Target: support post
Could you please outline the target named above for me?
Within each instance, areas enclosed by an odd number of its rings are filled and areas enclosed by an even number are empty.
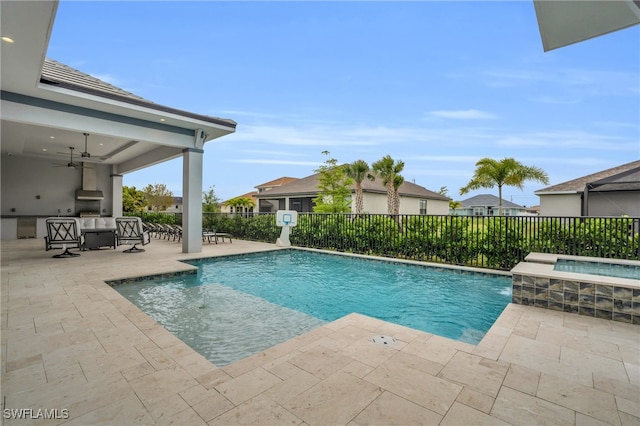
[[[123,214],[123,197],[122,193],[123,189],[123,175],[117,174],[111,174],[112,199],[111,214],[112,217],[121,217]]]
[[[182,247],[183,253],[198,253],[202,251],[202,182],[203,156],[204,150],[196,148],[188,148],[183,150],[183,205],[182,226],[183,230]]]

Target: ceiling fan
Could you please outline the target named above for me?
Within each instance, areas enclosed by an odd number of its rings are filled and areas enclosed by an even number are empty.
[[[72,146],[69,147],[70,153],[70,161],[67,163],[51,163],[52,168],[53,167],[65,167],[78,169],[83,167],[81,163],[77,163],[73,161],[73,152],[75,148]],[[62,154],[64,153],[59,153]]]
[[[81,162],[74,162],[74,158],[73,153],[75,148],[72,146],[69,147],[70,153],[70,159],[68,163],[51,163],[52,168],[53,167],[64,167],[78,169],[82,169],[83,167],[90,168],[94,168],[91,166],[86,165]],[[66,154],[64,153],[58,153],[61,154]]]

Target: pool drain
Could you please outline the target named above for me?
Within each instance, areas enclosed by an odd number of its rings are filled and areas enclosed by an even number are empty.
[[[390,336],[382,335],[375,335],[371,340],[374,344],[386,346],[395,346],[395,345],[397,341],[396,339]]]

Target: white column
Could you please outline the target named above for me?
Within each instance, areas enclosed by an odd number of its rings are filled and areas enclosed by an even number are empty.
[[[123,215],[123,175],[117,174],[111,174],[112,200],[111,212],[112,217],[119,217]]]
[[[202,251],[202,184],[203,156],[204,150],[196,148],[188,148],[183,150],[183,215],[182,226],[183,230],[182,249],[183,253],[198,253]]]

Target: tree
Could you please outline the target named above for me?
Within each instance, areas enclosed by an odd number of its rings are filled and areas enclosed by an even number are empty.
[[[247,210],[251,208],[255,207],[255,202],[252,200],[248,198],[242,197],[236,197],[226,202],[226,205],[234,208],[234,211],[238,212],[238,210],[242,208],[243,209]]]
[[[173,204],[173,196],[172,192],[168,190],[165,184],[156,184],[152,185],[148,185],[144,188],[143,192],[144,192],[147,204],[149,206],[155,211],[161,211],[166,209],[169,205]]]
[[[366,177],[371,180],[375,179],[370,173],[370,168],[367,162],[363,160],[357,160],[352,163],[345,166],[345,174],[355,182],[355,209],[357,214],[361,214],[363,211],[363,192],[362,183]]]
[[[122,192],[122,202],[123,212],[132,213],[139,212],[143,211],[146,205],[146,201],[144,192],[137,190],[135,186],[129,187],[123,185]]]
[[[462,203],[460,201],[450,200],[449,202],[449,206],[450,210],[454,210],[458,208],[462,207]]]
[[[207,191],[203,191],[203,195],[202,210],[204,212],[212,213],[216,212],[220,212],[220,199],[216,195],[214,189],[214,185],[211,185]]]
[[[399,187],[402,182],[398,182],[396,176],[398,176],[404,180],[400,174],[404,167],[404,161],[394,161],[390,155],[386,155],[386,156],[372,164],[372,169],[382,180],[382,184],[386,187],[387,193],[387,206],[388,214],[398,214],[394,212],[399,211],[399,195],[396,195],[395,183]]]
[[[502,187],[505,185],[510,186],[514,186],[522,190],[524,181],[537,181],[548,185],[548,176],[543,170],[534,166],[526,166],[517,161],[513,158],[505,158],[499,161],[489,158],[482,158],[476,164],[476,169],[470,182],[464,187],[460,189],[461,196],[472,190],[483,188],[489,188],[498,187],[499,205],[499,216],[502,216]]]
[[[398,216],[399,212],[400,201],[399,194],[399,188],[404,182],[404,177],[400,175],[395,175],[393,183],[394,192],[393,195],[393,200],[394,204],[393,209],[393,214]]]
[[[329,158],[315,171],[319,173],[318,196],[313,200],[315,204],[313,208],[314,212],[331,213],[345,213],[351,211],[351,202],[350,197],[353,180],[346,175],[344,165],[338,165],[337,160],[333,158]],[[327,151],[321,153],[329,157],[330,153]]]

